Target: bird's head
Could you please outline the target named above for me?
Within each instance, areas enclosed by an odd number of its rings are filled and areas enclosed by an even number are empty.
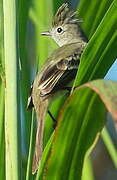
[[[77,19],[76,16],[76,12],[72,11],[68,8],[68,4],[66,3],[64,3],[58,10],[54,17],[52,24],[52,29],[51,27],[50,31],[45,32],[41,33],[42,35],[51,36],[59,46],[63,46],[63,45],[72,43],[77,42],[83,40],[84,40],[84,34],[81,29],[79,23],[80,25],[81,20]]]

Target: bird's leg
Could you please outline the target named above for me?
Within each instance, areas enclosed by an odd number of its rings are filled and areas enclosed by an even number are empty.
[[[57,121],[53,116],[49,110],[48,109],[48,113],[51,118],[52,119],[54,124],[53,123],[53,127],[55,130],[57,123]]]
[[[63,89],[68,91],[70,94],[70,92],[72,89],[72,87],[64,87]]]
[[[54,124],[53,125],[54,130],[55,129],[57,125],[57,120],[53,117],[52,113],[48,110],[48,113],[51,118],[52,119]],[[70,94],[70,93],[72,89],[72,87],[64,87],[61,89],[66,90],[67,90],[69,94]],[[75,86],[74,89],[76,88]]]

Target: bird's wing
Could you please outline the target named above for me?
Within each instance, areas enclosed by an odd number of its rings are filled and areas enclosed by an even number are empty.
[[[61,47],[54,51],[54,52],[50,57],[41,70],[37,75],[37,77],[35,81],[38,81],[38,83],[33,83],[39,86],[35,87],[38,88],[41,96],[45,97],[52,92],[54,92],[66,86],[70,81],[74,79],[77,71],[78,66],[80,61],[80,57],[86,44],[80,43],[75,43],[73,44],[66,45],[62,47]],[[32,94],[28,99],[28,108],[33,107],[32,98]]]
[[[60,61],[53,65],[49,67],[44,71],[42,76],[40,80],[39,87],[41,94],[41,96],[45,96],[49,94],[54,91],[54,92],[60,89],[61,89],[67,85],[70,81],[74,79],[78,68],[79,63],[79,61],[80,63],[78,54],[75,53],[70,56],[60,60]]]

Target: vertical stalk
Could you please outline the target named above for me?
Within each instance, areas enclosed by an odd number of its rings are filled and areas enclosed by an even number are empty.
[[[18,82],[17,73],[17,57],[16,38],[16,1],[14,0],[5,0],[3,1],[4,19],[4,39],[5,59],[5,68],[6,80],[5,99],[5,133],[6,153],[6,180],[16,180],[20,179],[19,176],[19,172],[18,167],[19,169],[18,158],[18,124],[17,122],[18,118],[17,103],[18,105],[17,96],[18,96],[17,91],[17,80]]]
[[[0,3],[0,168],[1,166],[0,171],[0,177],[1,179],[5,179],[5,142],[4,121],[4,100],[5,102],[4,93],[5,78],[4,73],[4,36],[3,38],[4,34],[3,21],[4,21],[3,14],[3,1],[1,0]]]
[[[23,166],[22,164],[23,168],[23,176],[27,175],[26,174],[25,170],[27,165],[27,157],[29,146],[30,135],[31,119],[31,112],[26,110],[27,102],[28,97],[30,89],[30,78],[31,72],[29,60],[27,55],[29,50],[26,48],[26,44],[27,36],[26,38],[27,33],[27,29],[28,13],[30,6],[30,4],[31,0],[21,0],[19,1],[18,2],[18,36],[19,44],[18,42],[19,48],[19,54],[21,63],[20,80],[21,98],[22,116],[21,122],[22,126],[22,131],[21,133],[23,134],[22,143],[23,144],[22,146]],[[29,41],[28,43],[30,43],[30,38]],[[33,49],[33,46],[32,47]]]
[[[34,114],[34,110],[32,110],[32,120],[31,125],[30,140],[29,151],[28,158],[27,167],[26,176],[26,180],[30,180],[29,179],[34,177],[32,174],[32,159],[33,157],[32,158],[33,153],[32,149],[33,149],[35,141],[33,140],[34,138],[35,133],[34,132],[35,128],[34,127],[34,119],[35,121]]]
[[[0,177],[1,179],[5,179],[5,144],[4,129],[4,85],[0,79],[0,100],[1,98],[0,103],[0,155],[1,153],[0,158],[0,167],[3,167],[1,168],[0,169]]]
[[[115,145],[114,147],[114,143],[113,143],[111,138],[109,134],[107,129],[105,127],[102,132],[102,138],[105,145],[111,158],[113,162],[113,164],[117,170],[117,151]]]
[[[93,180],[94,180],[93,170],[92,165],[90,158],[91,157],[86,157],[84,162],[83,169],[82,176],[81,180],[90,180],[88,179]]]

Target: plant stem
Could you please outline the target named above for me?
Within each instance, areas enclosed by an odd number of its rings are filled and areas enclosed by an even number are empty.
[[[105,145],[107,149],[112,160],[114,165],[115,165],[115,168],[117,168],[117,153],[116,148],[115,148],[110,136],[106,128],[104,128],[102,132],[102,138]]]
[[[18,109],[17,111],[18,99],[17,86],[18,82],[17,73],[17,56],[16,37],[16,1],[14,0],[4,0],[3,2],[4,16],[4,39],[5,59],[5,68],[6,80],[5,99],[5,133],[6,153],[6,180],[16,180],[20,179],[19,175],[21,174],[19,170],[18,150],[20,146],[18,148],[18,135],[20,131],[18,131]]]

